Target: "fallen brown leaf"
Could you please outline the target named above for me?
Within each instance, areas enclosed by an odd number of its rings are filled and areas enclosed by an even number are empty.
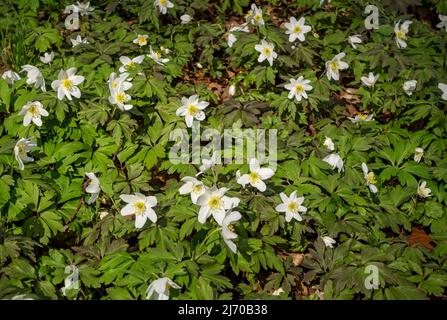
[[[345,88],[345,90],[343,90],[338,94],[338,98],[344,100],[348,103],[351,104],[355,104],[353,105],[360,103],[361,101],[360,97],[357,94],[357,89],[353,88]]]
[[[413,226],[411,234],[408,238],[407,241],[409,246],[412,247],[420,246],[421,245],[425,247],[429,250],[431,251],[432,250],[434,246],[432,245],[434,244],[433,240],[423,229],[419,229]]]

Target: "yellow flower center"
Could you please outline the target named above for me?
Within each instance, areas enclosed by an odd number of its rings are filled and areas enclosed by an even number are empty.
[[[424,152],[422,151],[416,151],[415,154],[417,157],[422,157]]]
[[[231,231],[233,232],[234,230],[234,226],[232,225],[228,225],[227,228]]]
[[[287,206],[288,210],[289,211],[293,212],[297,212],[298,208],[298,207],[297,203],[293,201],[294,202],[289,202]]]
[[[300,25],[296,25],[293,30],[295,34],[296,33],[301,33],[302,31],[302,29]]]
[[[138,39],[138,43],[141,45],[146,45],[147,43],[147,41],[145,37],[139,37]]]
[[[422,187],[421,186],[419,190],[421,195],[425,197],[428,197],[429,193],[428,188]]]
[[[376,180],[375,176],[373,172],[369,172],[367,175],[367,182],[372,185],[375,185],[377,181]]]
[[[199,184],[195,184],[197,185],[194,185],[192,192],[195,193],[200,193],[203,189],[203,185]]]
[[[199,108],[195,105],[194,104],[190,104],[189,106],[188,104],[187,110],[188,114],[192,116],[194,116],[199,112]]]
[[[219,196],[217,195],[212,195],[208,201],[208,206],[213,209],[217,209],[222,207],[223,203],[223,202]]]
[[[136,63],[132,61],[128,63],[127,66],[129,67],[133,67],[137,64]]]
[[[28,110],[29,113],[34,117],[39,115],[40,114],[39,111],[38,107],[34,104],[32,104]]]
[[[404,40],[406,38],[406,34],[405,33],[401,28],[400,30],[396,31],[396,37],[399,39]]]
[[[135,213],[136,215],[140,215],[144,213],[146,210],[146,206],[144,202],[137,202],[133,204],[133,205],[135,209]]]
[[[72,80],[68,79],[64,79],[63,78],[62,83],[63,88],[70,91],[73,87],[74,85]]]
[[[253,184],[261,180],[261,178],[259,174],[257,173],[259,172],[251,172],[249,175],[249,181],[252,185]]]
[[[330,64],[330,69],[335,72],[338,71],[339,67],[338,66],[338,62],[336,61],[332,61]]]
[[[247,19],[251,17],[253,12],[251,11],[253,10],[249,10],[247,14],[245,15],[245,19]]]
[[[366,113],[362,113],[357,116],[362,120],[366,120],[368,116],[368,114]]]
[[[24,143],[20,143],[18,146],[19,152],[19,157],[23,159],[27,154],[26,149],[26,145]]]
[[[258,13],[258,15],[257,13],[254,17],[254,19],[256,22],[260,22],[262,19],[262,15]]]
[[[272,52],[270,48],[266,47],[268,48],[264,48],[263,50],[263,54],[266,56],[270,56]]]
[[[159,2],[161,6],[166,6],[167,5],[167,1],[169,0],[160,0]]]
[[[160,59],[161,55],[159,52],[154,52],[154,55],[155,59]]]
[[[122,103],[127,102],[127,97],[125,93],[121,91],[116,94],[116,100],[118,103]]]
[[[297,93],[303,93],[304,91],[304,89],[302,85],[298,83],[297,85],[296,83],[295,90]]]

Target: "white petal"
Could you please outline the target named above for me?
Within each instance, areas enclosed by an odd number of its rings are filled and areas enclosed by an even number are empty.
[[[154,223],[158,222],[157,221],[157,216],[154,210],[150,208],[147,208],[145,213],[146,217]]]
[[[121,212],[120,212],[122,216],[126,216],[131,215],[135,213],[135,210],[132,204],[129,204],[125,206],[121,209]]]
[[[266,184],[261,180],[259,180],[252,184],[252,185],[260,191],[263,192],[266,190]]]
[[[274,171],[272,169],[268,168],[260,168],[258,172],[261,177],[262,180],[268,179],[272,177],[274,175]]]
[[[277,205],[275,209],[276,211],[281,212],[286,212],[287,210],[287,205],[284,203]]]
[[[245,187],[245,185],[249,183],[249,175],[247,174],[242,175],[238,180],[237,178],[237,183],[240,184]]]
[[[210,208],[207,206],[202,206],[200,209],[198,216],[198,219],[199,223],[204,224],[209,216],[210,214]],[[200,198],[199,199],[200,201]]]
[[[147,216],[144,214],[138,214],[140,215],[136,215],[135,222],[135,228],[139,229],[143,227],[145,224],[147,220]]]

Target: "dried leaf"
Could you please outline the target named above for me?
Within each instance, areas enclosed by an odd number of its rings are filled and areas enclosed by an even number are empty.
[[[357,94],[357,89],[353,88],[346,88],[346,89],[342,91],[338,94],[336,94],[337,98],[345,101],[346,103],[355,105],[356,104],[360,103],[361,101],[360,97]]]
[[[423,229],[419,229],[413,226],[411,234],[408,238],[407,240],[410,247],[415,247],[421,245],[425,247],[430,250],[432,250],[434,246],[432,245],[434,244],[433,240]]]

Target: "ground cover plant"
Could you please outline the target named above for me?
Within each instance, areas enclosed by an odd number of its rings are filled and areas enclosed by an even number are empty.
[[[48,0],[4,0],[0,2],[0,120],[0,299],[446,299],[447,282],[447,143],[446,136],[447,66],[447,2],[431,0],[373,1],[319,0],[281,1],[215,0],[144,0],[79,2]],[[208,139],[190,139],[197,127],[223,136],[225,128],[248,135],[264,131],[276,145],[266,158],[249,156],[248,144],[240,150],[235,143],[223,153],[242,157],[244,163],[223,163]],[[174,161],[172,150],[186,145],[186,161]],[[199,145],[205,156],[193,163],[192,144]]]

